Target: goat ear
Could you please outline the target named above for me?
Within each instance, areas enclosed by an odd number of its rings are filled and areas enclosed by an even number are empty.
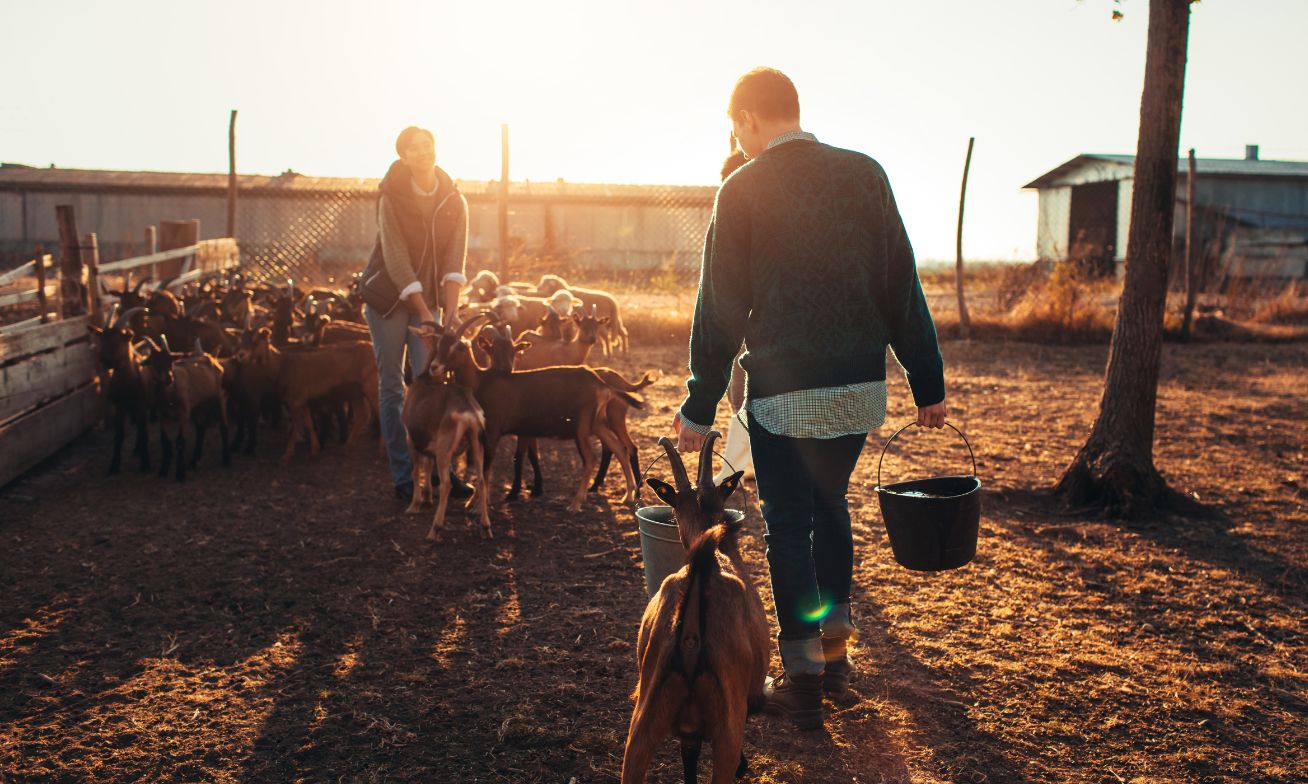
[[[606,316],[599,319],[598,320],[600,324],[607,324],[611,323],[611,318]]]
[[[737,471],[724,480],[718,485],[718,491],[721,499],[724,503],[738,488],[744,471]]]
[[[530,348],[532,345],[531,341],[521,340],[514,344],[514,348],[516,352],[523,352]]]
[[[653,478],[647,478],[646,483],[664,503],[675,508],[677,494],[674,488],[667,483],[661,480]]]
[[[92,334],[99,335],[103,334],[104,330],[100,327],[93,325],[88,325],[88,329]]]

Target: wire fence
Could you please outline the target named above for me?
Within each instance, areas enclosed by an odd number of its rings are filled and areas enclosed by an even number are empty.
[[[506,247],[510,274],[516,278],[541,272],[587,277],[622,275],[664,275],[687,277],[697,273],[715,192],[713,187],[579,184],[559,183],[511,183],[508,205],[508,241]],[[341,286],[365,266],[375,244],[377,227],[375,185],[352,188],[299,188],[291,195],[244,197],[237,230],[245,266],[252,280],[281,284],[288,280],[316,285]],[[498,182],[459,182],[459,187],[469,204],[468,272],[487,268],[501,273]]]

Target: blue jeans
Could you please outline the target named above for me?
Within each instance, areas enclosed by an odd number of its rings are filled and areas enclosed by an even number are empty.
[[[405,394],[403,363],[406,347],[414,374],[423,372],[427,361],[425,344],[409,332],[408,327],[419,327],[421,318],[401,303],[387,318],[365,305],[364,314],[372,339],[379,375],[379,414],[381,431],[394,484],[398,485],[412,481],[412,463],[409,455],[402,413]]]
[[[790,438],[768,432],[750,414],[749,427],[755,473],[765,524],[765,541],[781,641],[819,637],[822,620],[835,604],[849,603],[853,564],[853,542],[846,494],[850,477],[866,440],[866,433],[828,439]]]

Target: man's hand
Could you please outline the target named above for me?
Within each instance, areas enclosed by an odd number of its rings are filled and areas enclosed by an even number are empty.
[[[935,428],[943,428],[946,416],[946,410],[945,401],[943,400],[938,403],[928,406],[918,408],[917,425]]]
[[[697,452],[701,450],[706,439],[705,436],[688,427],[682,427],[680,413],[674,414],[673,429],[677,437],[677,448],[680,453]]]

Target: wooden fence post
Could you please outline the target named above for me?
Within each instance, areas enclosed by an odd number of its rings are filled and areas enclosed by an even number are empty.
[[[975,138],[970,136],[966,156],[961,188],[956,237],[956,284],[959,314],[960,331],[962,339],[970,339],[970,320],[965,300],[964,289],[964,276],[962,246],[962,234],[966,188]]]
[[[178,221],[162,221],[160,225],[160,250],[164,251],[195,245],[199,237],[199,219]],[[162,273],[165,278],[174,277],[188,271],[185,258],[162,262],[163,268]]]
[[[154,225],[146,226],[145,233],[145,253],[142,255],[149,255],[158,252],[158,236],[157,229]],[[151,264],[149,274],[157,283],[157,264]],[[124,289],[126,288],[131,272],[127,271],[124,278],[123,285]]]
[[[92,323],[98,326],[103,326],[103,318],[102,305],[99,286],[99,275],[98,270],[99,260],[98,241],[97,236],[95,232],[86,234],[80,249],[83,265],[87,271],[87,285]]]
[[[501,124],[501,147],[502,167],[498,203],[498,231],[500,258],[500,274],[502,282],[507,285],[510,279],[510,267],[508,243],[509,234],[508,225],[509,158],[508,124]]]
[[[227,236],[232,238],[236,237],[236,208],[237,194],[235,150],[236,140],[235,130],[237,114],[237,110],[232,109],[229,124],[229,170],[227,196]]]
[[[55,209],[60,237],[60,253],[59,264],[60,292],[63,318],[75,317],[86,313],[86,293],[82,281],[82,269],[75,215],[72,205],[57,205]]]
[[[39,244],[36,247],[36,264],[35,273],[37,281],[37,293],[40,310],[40,320],[42,324],[48,323],[49,319],[48,314],[49,306],[46,291],[46,281],[43,245]]]

